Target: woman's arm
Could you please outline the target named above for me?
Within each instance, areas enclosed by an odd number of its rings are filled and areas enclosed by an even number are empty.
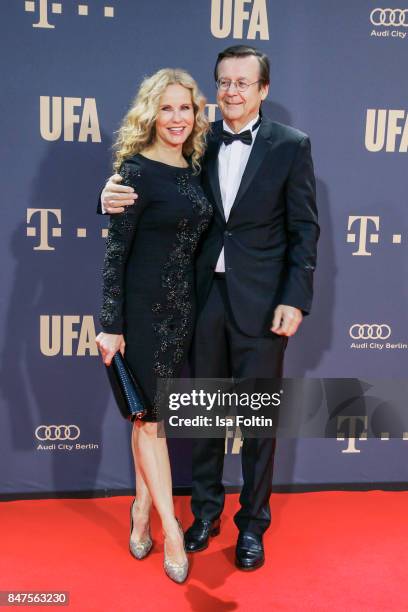
[[[103,331],[97,338],[97,342],[104,358],[105,363],[110,362],[109,356],[114,354],[118,350],[124,350],[123,329],[123,313],[126,264],[133,241],[138,221],[146,203],[146,197],[139,196],[138,206],[127,207],[123,213],[111,216],[109,226],[103,269],[103,288],[102,292],[103,298],[99,318]],[[123,178],[123,184],[128,185],[141,192],[141,174],[140,167],[136,161],[128,160],[121,165],[120,174]]]

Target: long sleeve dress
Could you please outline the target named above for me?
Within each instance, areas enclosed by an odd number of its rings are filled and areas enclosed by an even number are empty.
[[[148,401],[148,411],[143,420],[158,421],[158,378],[178,378],[192,339],[195,319],[194,261],[196,248],[211,219],[212,207],[201,189],[199,177],[193,174],[192,169],[175,167],[137,155],[124,161],[119,172],[123,178],[122,184],[133,187],[138,196],[134,205],[127,207],[123,213],[111,215],[103,269],[103,301],[99,319],[105,333],[123,334],[125,339],[125,357]]]

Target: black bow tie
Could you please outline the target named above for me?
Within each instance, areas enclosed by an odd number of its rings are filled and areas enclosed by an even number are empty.
[[[240,133],[235,134],[227,131],[223,129],[221,136],[223,143],[227,146],[233,142],[238,140],[247,145],[252,145],[252,131],[255,131],[259,126],[261,122],[262,118],[261,110],[259,112],[259,117],[255,124],[252,126],[252,130],[246,130]]]
[[[221,137],[224,144],[229,145],[235,141],[240,141],[247,145],[252,145],[252,134],[250,130],[246,130],[243,132],[235,134],[227,131],[223,130]]]

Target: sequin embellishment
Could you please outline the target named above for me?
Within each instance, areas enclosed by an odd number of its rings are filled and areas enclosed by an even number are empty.
[[[115,284],[115,280],[118,276],[118,268],[123,264],[126,252],[126,244],[121,237],[122,232],[129,232],[133,230],[134,224],[132,218],[133,212],[129,207],[125,207],[124,212],[110,218],[107,242],[102,275],[103,277],[103,299],[99,319],[103,326],[110,326],[122,319],[122,303],[123,299],[121,286]],[[119,172],[123,178],[121,185],[131,186],[133,180],[140,178],[141,174],[139,169],[128,164],[123,164]]]
[[[190,183],[188,173],[176,175],[176,182],[178,191],[192,202],[194,212],[203,218],[192,228],[188,218],[181,219],[178,224],[175,243],[163,268],[161,279],[161,285],[166,291],[164,303],[153,303],[152,310],[155,314],[165,314],[164,318],[154,324],[154,330],[158,337],[159,345],[155,353],[154,373],[160,378],[170,378],[174,376],[174,365],[179,363],[183,360],[185,351],[184,344],[192,325],[191,314],[192,305],[191,296],[193,289],[191,285],[192,281],[191,269],[193,262],[193,257],[201,235],[208,227],[212,213],[212,206],[202,192],[201,193]],[[155,399],[153,410],[156,416],[161,393],[157,392]]]

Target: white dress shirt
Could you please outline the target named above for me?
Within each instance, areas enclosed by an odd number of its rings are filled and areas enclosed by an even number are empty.
[[[229,215],[234,202],[257,134],[259,130],[259,125],[252,133],[252,142],[249,146],[238,140],[228,145],[222,143],[218,155],[218,170],[220,189],[225,218],[228,222]],[[225,268],[224,247],[223,247],[219,256],[215,270],[217,272],[225,272]],[[243,127],[239,133],[249,129],[252,132],[252,126],[258,121],[259,115]],[[233,133],[224,120],[223,125],[224,130]]]

